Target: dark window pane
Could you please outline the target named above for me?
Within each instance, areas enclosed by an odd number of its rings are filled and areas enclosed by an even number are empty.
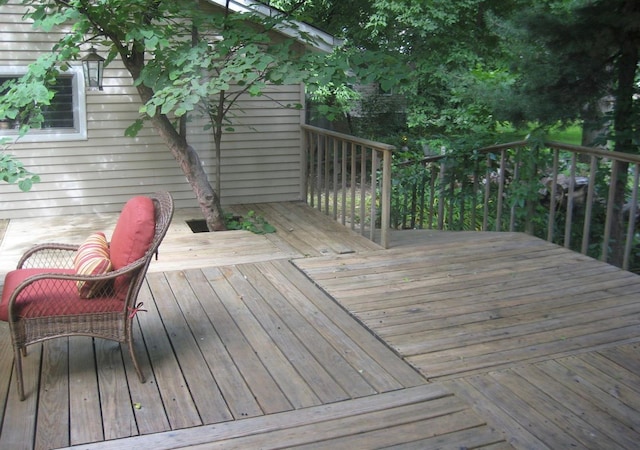
[[[44,121],[42,128],[48,129],[61,128],[74,128],[73,103],[73,81],[72,76],[60,76],[55,85],[51,87],[55,94],[50,105],[43,107],[42,111],[44,116]],[[18,77],[4,76],[0,76],[0,85],[6,81],[12,79],[18,79]]]
[[[56,93],[49,106],[43,108],[43,114],[45,118],[43,128],[73,128],[74,124],[73,115],[73,98],[72,77],[68,76],[58,77],[56,85],[51,87]]]

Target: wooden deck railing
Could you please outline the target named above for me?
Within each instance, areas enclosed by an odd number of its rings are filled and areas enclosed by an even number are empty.
[[[355,137],[303,124],[304,141],[303,146],[303,196],[309,204],[363,235],[375,241],[376,229],[380,230],[380,244],[387,249],[389,245],[391,190],[391,163],[394,146]]]
[[[516,231],[525,232],[632,271],[640,271],[640,235],[637,231],[640,215],[638,204],[640,172],[640,156],[555,142],[517,141],[454,154],[435,155],[418,160],[392,163],[393,146],[303,124],[304,140],[303,198],[312,206],[373,240],[380,229],[380,244],[387,249],[390,229],[421,228],[444,230]]]
[[[463,155],[438,155],[394,166],[394,190],[392,196],[392,228],[425,228],[449,230],[522,231],[611,263],[627,270],[637,271],[640,267],[640,240],[635,226],[638,219],[638,185],[640,166],[640,156],[554,142],[546,142],[535,145],[528,141],[520,141],[473,150]]]

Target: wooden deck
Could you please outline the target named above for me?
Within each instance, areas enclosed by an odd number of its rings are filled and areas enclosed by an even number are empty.
[[[525,235],[504,233],[399,232],[392,236],[392,248],[386,251],[299,203],[236,206],[239,213],[254,209],[277,227],[278,233],[262,236],[241,232],[191,234],[184,221],[198,212],[178,211],[140,297],[147,312],[139,313],[136,344],[149,381],[139,384],[126,353],[113,343],[85,338],[60,339],[32,347],[25,361],[26,402],[17,401],[10,345],[0,348],[0,448],[193,448],[516,448],[636,448],[640,437],[640,277]],[[74,243],[94,229],[111,229],[113,217],[83,217],[10,222],[0,248],[0,274],[10,268],[27,244],[52,236]],[[0,335],[8,343],[8,328],[0,323]]]

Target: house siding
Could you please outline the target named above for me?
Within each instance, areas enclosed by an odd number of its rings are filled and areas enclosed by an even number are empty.
[[[136,138],[124,137],[124,131],[138,116],[139,98],[128,73],[117,59],[105,69],[104,91],[86,91],[87,140],[11,144],[5,151],[17,157],[31,171],[38,174],[42,181],[25,194],[14,185],[0,183],[0,219],[88,213],[117,212],[131,195],[144,194],[158,190],[168,190],[173,194],[178,208],[198,207],[190,186],[169,150],[150,126],[143,128]],[[298,109],[282,107],[288,104],[305,104],[302,86],[271,86],[269,96],[240,98],[232,120],[234,130],[223,135],[221,166],[221,198],[223,204],[253,203],[296,200],[300,198],[300,170],[301,124],[304,116]],[[26,66],[57,42],[60,33],[44,33],[35,31],[22,17],[24,8],[15,1],[0,7],[0,66]],[[189,127],[189,141],[198,151],[212,184],[215,188],[216,161],[211,133],[202,129],[202,124],[195,120]]]

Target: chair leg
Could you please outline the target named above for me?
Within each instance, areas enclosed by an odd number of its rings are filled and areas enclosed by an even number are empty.
[[[128,343],[129,350],[131,358],[140,382],[142,383],[146,383],[146,378],[143,373],[140,366],[138,361],[136,355],[134,348],[133,341],[130,337]]]
[[[23,379],[22,362],[22,353],[26,353],[26,347],[21,349],[16,348],[14,351],[14,361],[16,374],[16,378],[19,398],[22,402],[25,400],[24,387]]]

